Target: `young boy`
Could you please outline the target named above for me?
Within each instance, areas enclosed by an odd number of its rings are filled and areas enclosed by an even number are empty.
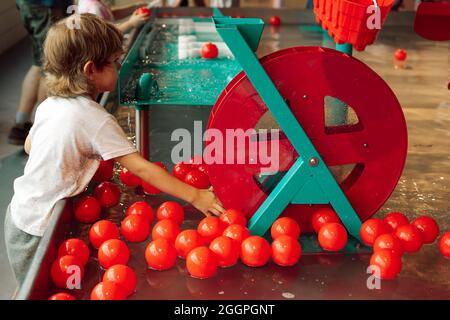
[[[51,27],[44,45],[44,70],[46,74],[49,96],[37,109],[35,122],[25,143],[25,149],[29,156],[23,175],[14,181],[14,194],[7,212],[5,222],[5,235],[8,256],[18,282],[22,283],[40,240],[46,229],[53,208],[57,201],[74,196],[82,192],[88,184],[99,166],[99,161],[113,159],[144,180],[162,191],[189,202],[204,214],[220,215],[224,210],[212,191],[197,189],[180,181],[158,166],[149,162],[142,158],[128,139],[114,117],[105,111],[95,100],[100,92],[113,90],[118,78],[119,60],[122,54],[122,34],[110,23],[91,14],[79,15],[79,29],[67,27],[73,25],[73,16],[65,19]]]

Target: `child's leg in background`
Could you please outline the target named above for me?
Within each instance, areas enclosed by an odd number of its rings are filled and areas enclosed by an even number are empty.
[[[8,206],[4,223],[5,241],[9,262],[13,270],[14,274],[19,286],[21,286],[36,252],[41,237],[31,235],[17,228],[11,219],[10,207]]]

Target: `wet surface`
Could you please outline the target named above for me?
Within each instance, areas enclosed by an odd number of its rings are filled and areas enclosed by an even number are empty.
[[[144,250],[150,239],[142,243],[129,245],[132,254],[129,264],[136,272],[139,278],[137,292],[129,299],[450,299],[450,261],[440,256],[437,244],[425,245],[418,254],[405,254],[403,258],[403,271],[394,281],[382,281],[379,288],[369,289],[367,283],[375,284],[366,271],[370,258],[370,254],[328,254],[304,255],[296,266],[287,268],[278,267],[271,262],[263,268],[250,268],[240,264],[231,268],[219,270],[217,276],[206,280],[193,279],[187,274],[184,261],[179,258],[176,268],[161,272],[147,269],[144,257]],[[386,80],[399,99],[407,120],[409,145],[406,166],[397,187],[388,201],[375,216],[380,217],[392,210],[404,212],[411,220],[422,214],[429,215],[436,219],[442,231],[450,229],[450,204],[449,200],[450,176],[450,107],[447,87],[449,64],[449,43],[436,43],[423,40],[414,34],[410,27],[391,27],[383,29],[376,43],[363,52],[355,52],[355,57],[365,62]],[[150,114],[151,128],[150,136],[152,161],[163,161],[169,169],[173,166],[170,160],[170,151],[175,142],[170,142],[170,128],[184,127],[193,130],[192,120],[207,120],[208,108],[183,109],[183,113],[175,107],[164,111],[156,109]],[[277,30],[266,29],[258,52],[259,56],[284,48],[299,45],[322,45],[322,36],[312,28],[293,26],[284,26]],[[144,199],[155,208],[168,197],[160,196],[146,196],[129,189],[123,189],[122,204],[110,210],[106,217],[119,225],[125,210],[132,202]],[[103,272],[99,269],[94,250],[88,265],[82,291],[75,293],[80,298],[88,298],[90,291],[101,278]],[[134,108],[121,106],[116,113],[120,123],[127,133],[134,133]],[[405,69],[395,69],[392,57],[397,47],[404,47],[409,52]],[[185,205],[186,213],[185,228],[194,227],[202,215]],[[86,236],[89,226],[74,223],[70,236]]]

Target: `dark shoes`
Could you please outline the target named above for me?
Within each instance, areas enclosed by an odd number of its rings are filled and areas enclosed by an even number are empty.
[[[28,122],[24,124],[17,124],[12,127],[8,136],[8,142],[9,144],[18,145],[24,145],[27,136],[31,128],[32,124],[31,122]]]

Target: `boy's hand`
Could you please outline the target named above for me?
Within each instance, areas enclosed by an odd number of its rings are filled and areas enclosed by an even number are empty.
[[[145,23],[150,19],[150,15],[140,14],[137,10],[130,16],[129,21],[129,23],[134,27],[132,28],[137,28],[144,24]]]
[[[216,197],[213,191],[205,189],[200,189],[202,190],[198,190],[192,202],[192,205],[207,216],[212,214],[213,215],[218,216],[225,211],[222,204]]]

